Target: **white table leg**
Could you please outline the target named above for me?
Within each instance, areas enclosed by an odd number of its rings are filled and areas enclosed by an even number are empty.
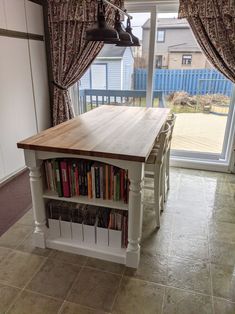
[[[143,167],[143,163],[136,163],[132,168],[128,170],[128,174],[130,182],[129,200],[128,225],[128,243],[126,259],[126,266],[134,268],[138,268],[139,261],[140,257],[140,241],[142,230],[143,204],[142,206],[142,193]]]
[[[36,159],[35,152],[33,151],[25,151],[25,156],[26,164],[30,171],[30,183],[32,199],[33,210],[35,223],[34,236],[34,243],[36,247],[44,248],[46,247],[45,243],[46,223],[45,207],[43,197],[42,198],[43,192],[43,188],[41,174],[41,165],[42,161]]]

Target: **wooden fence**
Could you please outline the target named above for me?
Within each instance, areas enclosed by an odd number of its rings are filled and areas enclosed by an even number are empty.
[[[154,75],[154,90],[162,91],[165,94],[169,94],[176,91],[183,91],[187,92],[191,95],[218,94],[217,93],[225,95],[230,96],[232,91],[232,82],[224,77],[221,73],[216,70],[206,69],[181,70],[161,69],[156,69]],[[134,74],[134,90],[146,90],[147,80],[147,69],[135,69]]]

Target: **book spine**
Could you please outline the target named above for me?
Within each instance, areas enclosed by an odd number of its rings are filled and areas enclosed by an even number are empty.
[[[68,180],[69,186],[70,196],[73,196],[73,192],[72,181],[72,165],[70,161],[67,161]]]
[[[120,199],[123,200],[124,200],[124,171],[122,168],[120,171]]]
[[[69,183],[68,170],[68,166],[66,161],[61,161],[60,164],[61,171],[62,183],[63,193],[64,197],[70,197]]]
[[[55,191],[54,182],[53,175],[53,171],[52,164],[51,160],[49,161],[48,162],[48,172],[49,176],[50,188],[51,191]]]
[[[55,160],[55,169],[56,183],[58,196],[61,197],[63,196],[62,190],[61,177],[59,164],[58,160]]]
[[[116,201],[116,197],[117,195],[116,191],[117,187],[117,178],[116,174],[114,174],[113,179],[113,200]]]
[[[99,167],[95,167],[95,188],[96,198],[100,198],[100,176]]]
[[[119,201],[120,199],[120,171],[118,171],[116,175],[116,200]]]
[[[103,198],[104,195],[103,190],[104,192],[103,185],[103,167],[101,164],[99,168],[100,178],[99,182],[100,192],[100,198],[104,199]]]
[[[91,168],[92,183],[92,197],[95,198],[96,198],[95,182],[95,168],[93,165]]]
[[[50,184],[49,173],[48,163],[47,159],[44,163],[45,172],[46,176],[47,189],[50,190],[51,190]]]
[[[82,195],[82,180],[81,165],[81,160],[79,160],[78,163],[78,168],[79,182],[79,195]]]
[[[107,165],[105,165],[105,197],[108,201],[109,197],[109,166]]]
[[[88,195],[88,177],[87,175],[89,167],[89,163],[88,161],[84,161],[84,194],[87,195]]]
[[[114,172],[113,174],[114,167],[112,166],[110,166],[110,184],[109,182],[110,186],[110,200],[113,200],[114,194]]]
[[[79,174],[78,169],[78,165],[76,162],[75,171],[75,187],[76,195],[78,196],[80,195],[79,190]]]
[[[88,198],[90,198],[91,200],[92,196],[92,177],[91,172],[88,172],[87,175],[88,189]]]
[[[103,170],[103,183],[102,181],[103,187],[103,198],[105,201],[106,197],[106,166],[104,165],[102,166]]]

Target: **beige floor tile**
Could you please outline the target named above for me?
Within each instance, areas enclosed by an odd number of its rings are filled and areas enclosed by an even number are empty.
[[[235,209],[235,206],[234,197],[222,194],[216,193],[212,197],[207,199],[207,203],[210,207],[214,209],[227,208]]]
[[[224,207],[222,208],[216,209],[211,212],[211,220],[213,220],[217,222],[226,222],[235,224],[235,209],[233,208],[228,208]]]
[[[202,294],[197,294],[182,290],[170,288],[166,288],[166,294],[164,298],[163,314],[213,314],[212,305],[212,297],[201,295]]]
[[[130,268],[126,268],[125,273],[126,276],[134,277],[140,279],[157,283],[162,284],[166,284],[167,280],[168,272],[168,258],[167,256],[155,254],[155,255],[148,252],[143,252],[142,256],[141,254],[140,262],[139,266],[137,270]]]
[[[6,256],[13,250],[4,247],[0,247],[0,263],[5,257],[6,259]]]
[[[180,215],[176,215],[173,224],[172,238],[175,239],[190,239],[188,238],[203,240],[208,240],[208,226],[207,221],[205,221],[201,219],[196,219],[195,217],[191,217]]]
[[[24,252],[35,254],[41,256],[48,257],[51,251],[51,250],[46,248],[44,249],[35,247],[33,238],[33,234],[30,234],[20,245],[16,247],[16,251],[17,250]]]
[[[119,314],[157,314],[161,313],[164,291],[164,287],[158,285],[153,283],[148,282],[127,277],[123,277],[123,279],[116,299],[114,305],[112,313]]]
[[[211,262],[217,264],[221,264],[230,266],[234,266],[235,264],[235,243],[228,243],[216,241],[211,241],[210,244],[210,258]]]
[[[89,267],[94,268],[98,270],[110,272],[110,273],[121,274],[119,275],[123,274],[125,267],[124,265],[116,263],[114,263],[107,261],[102,260],[93,258],[88,258],[87,262],[86,263],[86,267]]]
[[[78,265],[82,266],[83,265],[86,263],[87,259],[87,257],[82,255],[74,254],[61,251],[55,250],[51,250],[51,254],[49,256],[50,259],[53,259],[58,260],[62,262]]]
[[[170,252],[170,241],[171,237],[170,232],[164,231],[163,233],[161,227],[159,230],[155,230],[151,233],[147,235],[143,235],[143,237],[141,241],[141,247],[142,251],[145,251],[154,254],[159,254],[168,255]]]
[[[187,239],[183,238],[175,239],[173,238],[171,242],[170,251],[170,255],[175,256],[186,258],[191,258],[189,259],[197,260],[208,261],[209,257],[209,248],[208,241],[204,240],[199,240],[198,238],[195,242],[195,239]]]
[[[50,298],[27,291],[23,291],[14,304],[10,309],[8,313],[11,314],[57,314],[58,311],[62,303],[62,299],[61,301]]]
[[[69,302],[65,302],[62,307],[60,314],[104,314],[108,312],[105,312],[97,310],[87,308],[80,305]]]
[[[99,310],[110,312],[118,289],[121,278],[121,276],[88,268],[84,268],[80,273],[67,299],[68,301]]]
[[[186,202],[185,200],[180,200],[182,201],[176,200],[178,201],[169,201],[166,203],[166,207],[165,212],[167,213],[171,213],[181,215],[181,217],[186,217],[198,219],[206,221],[208,218],[210,214],[209,208],[205,203],[195,204],[194,202],[190,201]]]
[[[6,285],[0,284],[0,313],[5,313],[6,311],[13,302],[21,290],[16,288],[11,287]]]
[[[229,301],[217,298],[214,297],[214,306],[215,314],[234,314],[235,312],[235,303],[233,303]]]
[[[210,241],[219,241],[231,243],[235,243],[235,224],[223,222],[211,222],[209,228],[209,233]]]
[[[28,282],[45,260],[43,257],[38,256],[31,254],[15,251],[11,251],[7,256],[0,264],[0,281],[8,283],[20,288],[24,286]]]
[[[209,264],[202,262],[197,262],[189,259],[185,259],[174,257],[170,257],[168,263],[168,277],[167,284],[170,286],[193,291],[207,294],[211,294],[211,288],[210,277]]]
[[[211,265],[212,277],[213,295],[217,297],[221,297],[232,301],[235,301],[235,277],[234,266],[229,266],[223,265],[213,264]]]
[[[19,219],[17,223],[19,224],[31,226],[34,226],[34,224],[33,211],[31,208],[24,216]]]
[[[26,289],[37,292],[53,297],[57,298],[64,299],[72,285],[76,277],[80,270],[80,267],[75,265],[63,263],[52,259],[48,259],[47,261],[40,270],[34,277],[28,285]]]
[[[12,248],[16,248],[31,232],[32,234],[33,229],[31,226],[27,226],[18,224],[15,224],[5,233],[0,237],[0,246],[1,246]]]

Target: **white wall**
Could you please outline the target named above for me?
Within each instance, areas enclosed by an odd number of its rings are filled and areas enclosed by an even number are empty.
[[[46,58],[44,41],[31,40],[0,36],[0,136],[0,181],[1,181],[25,167],[23,151],[17,148],[16,143],[50,126],[49,96],[48,87]],[[0,0],[0,27],[5,29],[44,35],[43,24],[43,14],[41,6],[26,0]]]

